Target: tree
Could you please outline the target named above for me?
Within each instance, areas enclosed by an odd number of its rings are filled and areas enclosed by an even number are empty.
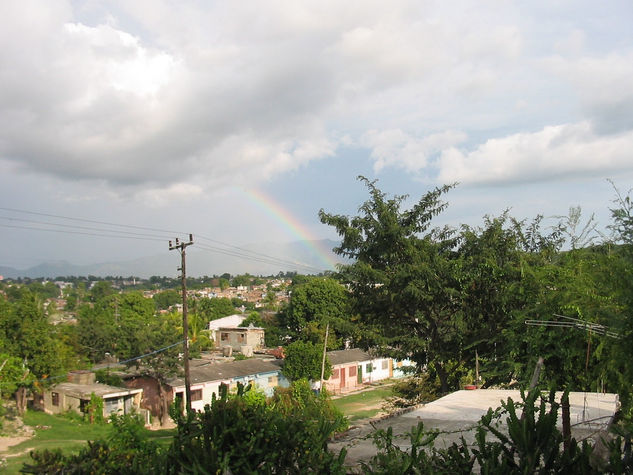
[[[174,305],[181,302],[182,297],[181,293],[175,290],[171,289],[155,294],[153,297],[154,302],[157,309],[161,310],[165,310]]]
[[[222,317],[231,315],[235,313],[235,308],[229,298],[203,298],[198,301],[197,310],[207,321],[215,320]]]
[[[96,302],[101,299],[108,296],[113,294],[115,292],[110,281],[97,281],[91,289],[90,294],[90,299],[92,302]]]
[[[282,372],[289,380],[294,381],[302,379],[306,379],[315,381],[320,380],[321,374],[323,351],[322,347],[315,345],[310,342],[297,341],[287,346],[285,350],[285,357]],[[327,379],[331,376],[331,365],[326,356],[324,378]]]
[[[411,209],[402,211],[401,206],[406,197],[399,196],[389,199],[370,180],[360,177],[368,188],[371,197],[359,209],[360,215],[352,217],[329,214],[321,210],[319,215],[322,222],[335,227],[342,239],[341,245],[333,251],[356,262],[341,267],[341,274],[352,292],[353,311],[360,316],[360,322],[364,324],[362,346],[377,348],[383,353],[400,359],[411,358],[421,370],[428,362],[434,367],[440,380],[442,391],[449,391],[447,366],[457,350],[461,347],[464,323],[460,313],[462,306],[461,263],[455,250],[456,238],[450,229],[430,229],[432,219],[447,207],[439,198],[452,187],[446,186],[427,192]]]
[[[342,285],[332,278],[310,277],[299,284],[293,285],[289,304],[281,314],[282,326],[286,327],[293,339],[298,339],[320,343],[324,342],[326,324],[330,324],[330,335],[328,339],[328,345],[332,344],[334,348],[341,346],[342,342],[337,342],[337,337],[353,338],[355,326],[351,323],[348,292]]]

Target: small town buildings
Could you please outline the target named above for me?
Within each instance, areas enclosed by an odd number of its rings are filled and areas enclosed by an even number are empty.
[[[359,378],[358,371],[359,363],[369,360],[369,355],[360,349],[343,350],[331,351],[326,354],[332,366],[332,374],[328,380],[324,381],[325,389],[334,394],[351,391],[359,388],[362,384],[362,378]]]
[[[396,361],[388,357],[373,356],[369,353],[359,349],[348,349],[327,352],[327,356],[332,366],[332,376],[324,382],[325,389],[333,393],[348,392],[359,388],[364,384],[369,384],[385,379],[403,377],[406,373],[401,369],[413,363],[406,361]]]
[[[222,327],[239,327],[246,318],[245,314],[235,314],[232,315],[213,320],[208,323],[207,329],[211,331],[214,337],[215,331]]]
[[[230,391],[236,390],[238,383],[245,385],[252,384],[265,393],[267,397],[273,396],[274,388],[278,386],[285,387],[289,386],[289,382],[281,372],[282,362],[277,360],[266,360],[255,358],[214,364],[207,361],[201,364],[196,363],[190,368],[191,384],[191,405],[193,409],[201,411],[206,404],[210,404],[213,397],[219,395],[221,385],[226,385]],[[185,401],[185,388],[184,377],[178,377],[168,381],[174,395],[174,399]]]
[[[289,386],[289,382],[283,375],[281,371],[283,362],[279,360],[251,358],[244,360],[221,362],[216,362],[212,360],[190,360],[191,407],[195,410],[202,411],[206,404],[210,404],[214,395],[218,398],[221,385],[226,385],[229,390],[236,390],[238,383],[245,385],[251,383],[270,397],[277,386],[285,387]],[[161,417],[161,404],[157,380],[147,375],[131,375],[125,378],[127,387],[142,388],[144,397],[141,402],[141,407],[148,410],[155,417]],[[184,376],[168,378],[163,388],[167,406],[175,400],[182,401],[183,406],[186,398]]]
[[[78,371],[69,373],[68,382],[58,383],[43,393],[43,405],[44,411],[50,414],[57,414],[72,411],[82,414],[87,412],[87,406],[90,402],[93,394],[103,400],[103,416],[107,418],[113,414],[127,414],[133,411],[140,412],[140,406],[143,390],[123,388],[96,383],[94,373],[87,371]]]
[[[265,344],[265,329],[258,327],[254,327],[252,324],[248,327],[220,327],[215,332],[215,343],[218,348],[230,347],[235,351],[245,352],[246,346],[252,351],[256,351],[264,348]]]

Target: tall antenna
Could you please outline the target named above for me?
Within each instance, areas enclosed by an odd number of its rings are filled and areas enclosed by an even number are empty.
[[[188,329],[187,302],[186,279],[186,247],[187,247],[193,244],[193,235],[189,234],[189,242],[181,242],[178,237],[175,240],[175,246],[170,239],[169,244],[169,250],[178,249],[181,255],[181,267],[177,269],[181,271],[182,301],[183,299],[183,332],[184,354],[185,388],[186,409],[187,413],[191,413],[191,396],[190,379],[189,362]]]

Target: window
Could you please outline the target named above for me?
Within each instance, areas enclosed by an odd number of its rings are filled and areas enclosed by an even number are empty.
[[[383,360],[382,363],[382,370],[387,370],[389,365],[388,362],[388,360]]]
[[[190,395],[191,393],[191,401],[195,401],[202,400],[202,389],[198,389],[194,390],[191,390]]]
[[[221,335],[221,341],[228,341],[229,337],[229,334],[225,332],[222,332]]]
[[[373,371],[373,367],[372,363],[367,363],[365,369],[367,373],[371,373]]]
[[[335,379],[339,379],[340,377],[340,370],[338,369],[334,369],[332,373],[332,378]]]
[[[245,343],[246,341],[246,337],[245,333],[239,333],[237,339],[238,343]]]
[[[357,372],[357,370],[356,366],[352,366],[350,367],[349,368],[348,374],[351,378],[352,377],[356,376]],[[343,370],[344,372],[344,367]]]
[[[55,392],[53,392],[51,393],[52,401],[52,405],[55,406],[59,406],[59,393]]]

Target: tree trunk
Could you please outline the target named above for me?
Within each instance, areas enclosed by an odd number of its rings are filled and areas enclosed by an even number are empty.
[[[27,392],[26,387],[20,386],[16,392],[16,405],[17,411],[19,416],[23,416],[26,410],[26,396]]]
[[[161,427],[165,425],[167,421],[168,412],[168,406],[167,402],[166,393],[160,380],[158,380],[159,403],[158,412],[158,416]]]
[[[449,392],[448,379],[448,375],[442,363],[437,363],[436,366],[436,370],[438,377],[440,380],[440,390],[442,394],[445,394]]]

